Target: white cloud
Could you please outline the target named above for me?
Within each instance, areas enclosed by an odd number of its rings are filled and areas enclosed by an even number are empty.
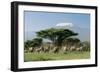
[[[55,26],[60,27],[73,27],[73,24],[71,23],[59,23]]]

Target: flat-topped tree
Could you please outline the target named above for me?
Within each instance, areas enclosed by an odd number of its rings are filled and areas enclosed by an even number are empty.
[[[42,38],[34,38],[32,41],[31,47],[37,47],[41,46],[42,42],[43,42]]]
[[[63,45],[67,47],[67,49],[71,49],[69,48],[74,47],[74,49],[80,46],[81,41],[77,38],[71,37],[68,38],[63,41]]]
[[[32,41],[28,40],[24,43],[25,47],[24,49],[26,50],[30,49],[28,48],[31,47]]]
[[[42,30],[38,32],[36,32],[38,37],[44,38],[49,40],[53,42],[52,43],[58,46],[59,45],[60,47],[64,39],[68,38],[69,37],[79,35],[71,30],[67,29],[61,29],[51,28],[49,29]]]
[[[79,34],[72,31],[73,30],[65,29],[60,30],[62,31],[57,32],[58,37],[56,43],[57,41],[57,45],[60,46],[61,46],[64,40],[73,36],[77,36]]]
[[[44,38],[49,40],[53,42],[51,43],[55,43],[57,35],[56,36],[56,32],[59,30],[52,28],[50,29],[48,29],[42,30],[38,32],[36,32],[38,37]]]

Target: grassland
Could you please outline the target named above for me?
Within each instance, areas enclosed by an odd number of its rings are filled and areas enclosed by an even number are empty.
[[[90,52],[88,51],[79,51],[81,52],[77,51],[72,51],[70,52],[66,52],[62,54],[63,53],[24,53],[24,60],[25,62],[36,61],[42,61],[55,60],[68,60],[81,59],[86,59],[90,58]]]

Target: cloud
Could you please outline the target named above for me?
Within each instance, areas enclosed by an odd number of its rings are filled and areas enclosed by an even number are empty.
[[[73,27],[73,24],[71,23],[59,23],[55,26],[60,27]]]

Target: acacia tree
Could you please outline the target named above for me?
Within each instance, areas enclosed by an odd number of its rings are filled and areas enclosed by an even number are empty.
[[[81,41],[77,38],[70,37],[66,39],[62,42],[65,44],[66,44],[68,49],[70,49],[72,46],[77,47],[79,46]]]
[[[57,35],[56,34],[57,30],[53,28],[50,29],[42,30],[38,32],[36,32],[38,37],[44,38],[49,40],[52,41],[53,45],[55,43]]]
[[[61,46],[64,40],[70,37],[78,35],[79,34],[72,31],[73,30],[65,29],[60,30],[62,31],[57,32],[58,37],[56,43],[57,41],[57,45]]]
[[[54,44],[60,47],[62,44],[63,40],[69,37],[79,35],[71,30],[67,29],[61,29],[49,28],[51,29],[42,30],[38,32],[36,32],[38,37],[39,37],[51,40],[53,44]]]
[[[83,42],[82,43],[83,47],[83,51],[90,51],[90,42],[89,41],[85,41]]]
[[[25,50],[26,50],[30,49],[28,48],[31,47],[32,41],[28,40],[24,43]]]
[[[36,47],[41,46],[42,42],[43,42],[42,38],[34,38],[32,41],[31,47]]]
[[[31,41],[32,40],[29,40],[24,43],[25,47],[24,45],[25,49],[25,50],[29,50],[30,47],[34,47],[32,48],[39,46],[41,46],[43,40],[41,39],[43,38],[35,38]]]

